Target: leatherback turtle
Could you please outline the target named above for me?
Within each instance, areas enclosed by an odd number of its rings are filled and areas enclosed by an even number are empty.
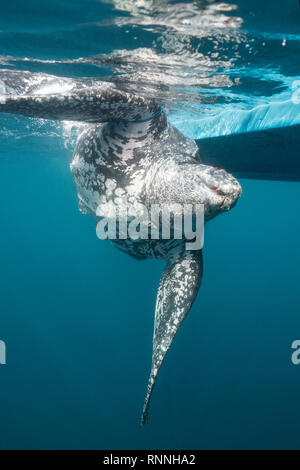
[[[64,78],[21,71],[0,70],[0,112],[18,114],[34,118],[77,121],[89,124],[78,139],[71,166],[78,194],[80,211],[90,213],[99,221],[99,206],[102,217],[109,207],[119,204],[125,195],[131,204],[140,203],[149,208],[153,204],[203,204],[205,221],[233,207],[241,193],[241,186],[235,178],[223,170],[202,164],[196,143],[183,135],[167,121],[166,113],[161,109],[161,104],[154,99],[128,93],[113,83],[97,80]],[[159,283],[156,302],[153,341],[152,364],[142,415],[142,424],[147,421],[150,399],[158,372],[175,335],[191,307],[199,289],[202,277],[202,250],[186,250],[185,239],[117,239],[112,241],[118,248],[139,259],[150,257],[166,258],[167,263]]]

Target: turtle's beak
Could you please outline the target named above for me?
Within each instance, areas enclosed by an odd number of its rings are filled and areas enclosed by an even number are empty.
[[[242,189],[240,183],[232,175],[228,173],[224,170],[217,168],[214,169],[214,174],[216,182],[216,186],[215,191],[218,195],[224,195],[224,200],[220,208],[222,210],[229,210],[234,207],[242,193]]]

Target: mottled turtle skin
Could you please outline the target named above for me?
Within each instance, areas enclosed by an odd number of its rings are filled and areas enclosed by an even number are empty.
[[[114,84],[93,80],[74,80],[27,72],[7,71],[1,70],[0,75],[0,112],[4,112],[48,119],[80,121],[88,124],[78,139],[71,165],[71,169],[77,189],[80,211],[94,215],[96,220],[109,214],[111,208],[119,206],[125,196],[131,206],[141,203],[150,210],[151,204],[203,204],[205,221],[233,207],[241,193],[241,188],[236,179],[225,171],[201,164],[201,158],[196,143],[183,135],[167,121],[166,113],[161,110],[161,104],[155,100],[129,94],[117,88]],[[157,374],[164,358],[180,325],[190,309],[200,287],[202,276],[202,250],[185,250],[185,240],[137,240],[127,239],[111,241],[121,250],[138,259],[144,259],[149,257],[166,258],[167,264],[159,284],[156,303],[153,342],[152,365],[142,416],[142,424],[147,421],[150,399]]]
[[[240,186],[234,178],[223,170],[218,170],[200,163],[198,148],[194,140],[186,138],[178,130],[168,123],[165,113],[161,113],[159,116],[144,123],[120,122],[92,126],[80,135],[71,165],[71,169],[77,189],[80,210],[84,213],[91,213],[96,217],[97,208],[101,207],[103,216],[110,210],[112,205],[122,204],[122,197],[126,196],[129,203],[141,203],[150,209],[152,204],[190,203],[191,204],[200,203],[205,205],[205,219],[208,220],[223,211],[229,210],[235,202],[240,191]],[[128,240],[112,241],[118,248],[139,259],[150,257],[169,258],[170,250],[176,247],[184,249],[185,240]]]

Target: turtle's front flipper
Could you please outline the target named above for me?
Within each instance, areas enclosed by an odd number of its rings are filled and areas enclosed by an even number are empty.
[[[33,74],[29,72],[7,71],[1,70],[0,75],[0,112],[15,114],[31,117],[62,121],[63,120],[80,121],[90,123],[98,123],[113,122],[122,120],[129,121],[136,121],[150,118],[160,111],[160,105],[153,99],[133,95],[119,89],[112,83],[97,80],[71,79],[41,74]]]
[[[42,73],[34,73],[27,71],[14,70],[0,69],[0,98],[4,99],[6,95],[16,96],[17,95],[22,95],[43,94],[57,92],[63,93],[76,87],[79,80],[63,77],[58,77]]]
[[[158,372],[175,335],[184,319],[188,313],[198,292],[201,283],[203,268],[202,255],[202,251],[185,251],[170,258],[161,278],[158,290],[156,304],[154,330],[153,342],[152,365],[142,416],[142,425],[148,421],[150,399]]]

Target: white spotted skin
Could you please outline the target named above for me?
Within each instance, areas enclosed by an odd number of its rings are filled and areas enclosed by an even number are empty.
[[[209,220],[222,212],[230,209],[236,202],[241,193],[240,185],[233,177],[224,171],[201,164],[195,142],[186,138],[167,122],[165,114],[163,114],[152,121],[142,124],[113,123],[91,127],[80,136],[71,167],[78,193],[81,209],[96,216],[108,216],[112,207],[118,205],[121,197],[125,195],[131,204],[142,203],[149,209],[151,204],[174,203],[203,203],[205,208],[205,219]],[[201,283],[203,267],[202,251],[185,251],[185,240],[135,240],[128,239],[112,241],[119,249],[138,259],[150,257],[166,258],[168,262],[161,278],[157,294],[153,340],[152,365],[142,415],[142,425],[146,424],[149,418],[150,401],[158,372],[178,329],[191,308]]]
[[[142,424],[146,424],[149,417],[149,408],[150,400],[157,375],[163,361],[177,331],[191,307],[197,294],[201,282],[203,270],[202,259],[202,252],[196,251],[191,252],[185,251],[185,252],[176,254],[170,258],[161,278],[158,290],[156,303],[153,341],[152,364],[142,416]]]
[[[108,216],[127,199],[133,215],[141,202],[149,212],[151,204],[176,203],[204,204],[205,220],[209,220],[234,206],[241,193],[241,187],[233,177],[224,171],[201,164],[198,148],[194,141],[186,138],[167,122],[165,113],[158,114],[161,105],[154,100],[130,94],[119,89],[116,85],[95,80],[62,78],[20,71],[0,70],[0,112],[57,120],[69,120],[87,123],[86,130],[79,136],[71,167],[78,194],[79,207],[82,212],[91,214],[97,219]],[[178,329],[189,311],[198,292],[202,276],[202,251],[185,251],[185,240],[171,240],[118,240],[112,241],[119,249],[138,259],[151,257],[166,258],[167,264],[159,284],[156,304],[153,343],[152,366],[142,416],[142,423],[146,423],[149,413],[149,403],[159,369]],[[153,117],[146,122],[135,122]]]
[[[239,183],[223,170],[218,170],[200,163],[198,153],[198,148],[194,141],[185,137],[167,122],[165,113],[152,121],[140,124],[124,123],[115,123],[91,125],[79,137],[71,165],[71,169],[77,189],[80,210],[96,217],[97,207],[101,206],[100,213],[103,217],[111,206],[120,204],[124,195],[130,204],[141,203],[150,209],[151,204],[176,203],[202,203],[205,207],[205,219],[208,220],[233,206],[241,192]],[[167,258],[177,245],[183,249],[185,241],[172,240],[136,240],[126,239],[112,242],[120,249],[137,258],[158,257]]]
[[[186,138],[167,122],[166,116],[163,114],[152,121],[142,124],[108,124],[90,128],[80,136],[71,166],[81,206],[94,215],[108,216],[113,205],[117,205],[124,194],[132,204],[140,202],[150,209],[151,204],[174,203],[203,203],[205,208],[205,219],[209,220],[224,211],[228,210],[234,205],[241,193],[240,185],[233,177],[224,171],[201,164],[195,142]],[[152,364],[142,415],[142,425],[146,424],[149,418],[150,401],[158,372],[178,329],[191,308],[200,286],[203,268],[201,251],[186,251],[184,247],[185,240],[137,240],[125,239],[112,242],[121,250],[138,259],[150,257],[166,258],[168,262],[159,284],[156,303],[153,343]]]

